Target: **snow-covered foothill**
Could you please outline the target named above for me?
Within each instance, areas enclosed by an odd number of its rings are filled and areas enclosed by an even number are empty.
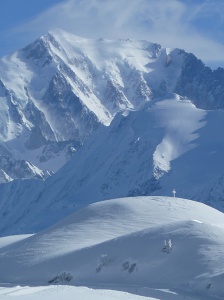
[[[61,284],[66,284],[68,278],[71,285],[92,287],[99,288],[103,286],[109,289],[128,291],[128,289],[155,288],[162,290],[169,290],[181,295],[198,296],[198,299],[213,299],[213,297],[223,297],[224,261],[222,251],[224,244],[224,214],[204,204],[184,199],[164,197],[135,197],[111,200],[95,203],[77,212],[53,226],[41,232],[2,249],[0,253],[0,263],[2,267],[0,271],[0,281],[16,285],[49,284],[53,277],[61,278]],[[172,250],[168,252],[163,252],[164,240],[172,240]],[[149,290],[145,295],[150,296]]]

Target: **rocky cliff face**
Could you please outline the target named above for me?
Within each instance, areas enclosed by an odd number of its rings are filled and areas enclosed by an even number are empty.
[[[219,68],[215,70],[211,70],[210,68],[205,66],[202,61],[198,59],[192,54],[187,54],[187,52],[184,56],[184,61],[182,67],[181,74],[176,86],[175,92],[192,100],[192,101],[197,107],[205,109],[224,109],[224,68]]]

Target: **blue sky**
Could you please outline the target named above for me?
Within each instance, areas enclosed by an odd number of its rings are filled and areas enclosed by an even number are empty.
[[[145,39],[152,42],[156,42],[168,47],[177,47],[193,53],[211,67],[224,66],[224,0],[0,0],[1,7],[0,12],[0,56],[8,54],[27,45],[43,34],[52,29],[58,27],[78,35],[90,38],[130,38]]]

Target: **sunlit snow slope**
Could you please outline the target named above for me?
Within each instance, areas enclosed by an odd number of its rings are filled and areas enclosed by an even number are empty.
[[[224,261],[223,257],[224,237],[224,214],[203,204],[178,198],[160,197],[137,197],[104,201],[90,205],[42,232],[2,248],[0,254],[0,281],[5,283],[22,284],[45,284],[56,277],[59,283],[63,283],[64,277],[60,277],[64,272],[71,275],[70,285],[99,286],[105,286],[124,290],[130,287],[144,287],[174,290],[181,294],[187,293],[208,299],[212,299],[216,296],[223,297]],[[168,253],[163,251],[164,241],[171,240],[172,246]]]
[[[101,288],[102,289],[96,288],[79,287],[67,285],[53,285],[49,286],[6,286],[0,287],[0,299],[11,300],[59,300],[64,299],[69,300],[80,299],[103,300],[160,300],[175,300],[176,293],[172,293],[169,291],[160,291],[154,288],[151,292],[154,297],[143,296],[137,295],[131,291],[129,292],[118,291],[109,289]],[[178,295],[178,300],[186,299],[184,295],[181,299]],[[197,300],[197,298],[188,298],[188,300]],[[144,288],[143,291],[144,294]],[[162,298],[159,297],[162,296]]]

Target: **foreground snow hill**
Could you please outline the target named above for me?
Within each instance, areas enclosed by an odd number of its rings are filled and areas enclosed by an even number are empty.
[[[0,299],[33,300],[59,300],[63,299],[70,300],[78,299],[101,300],[155,300],[162,299],[171,300],[176,298],[177,294],[167,291],[151,290],[154,296],[149,298],[149,297],[137,295],[121,291],[110,290],[104,289],[96,289],[83,287],[79,287],[60,285],[61,286],[44,286],[32,287],[26,286],[4,287],[0,288]],[[187,299],[184,297],[178,297],[178,300]],[[166,298],[157,298],[164,294]],[[187,298],[188,300],[192,300],[197,298]]]
[[[196,293],[199,298],[194,299],[212,299],[216,296],[224,296],[223,284],[224,276],[224,260],[223,256],[224,238],[224,217],[223,213],[198,202],[177,198],[158,197],[138,197],[110,200],[92,204],[40,233],[27,237],[13,243],[13,237],[8,244],[5,237],[0,250],[0,282],[19,285],[35,285],[66,283],[77,286],[98,287],[128,291],[139,290],[139,294],[150,296],[150,290],[145,288],[169,289],[174,293],[182,295],[189,292],[193,297]],[[171,246],[164,247],[164,240]],[[177,299],[175,298],[156,298],[160,299]]]

